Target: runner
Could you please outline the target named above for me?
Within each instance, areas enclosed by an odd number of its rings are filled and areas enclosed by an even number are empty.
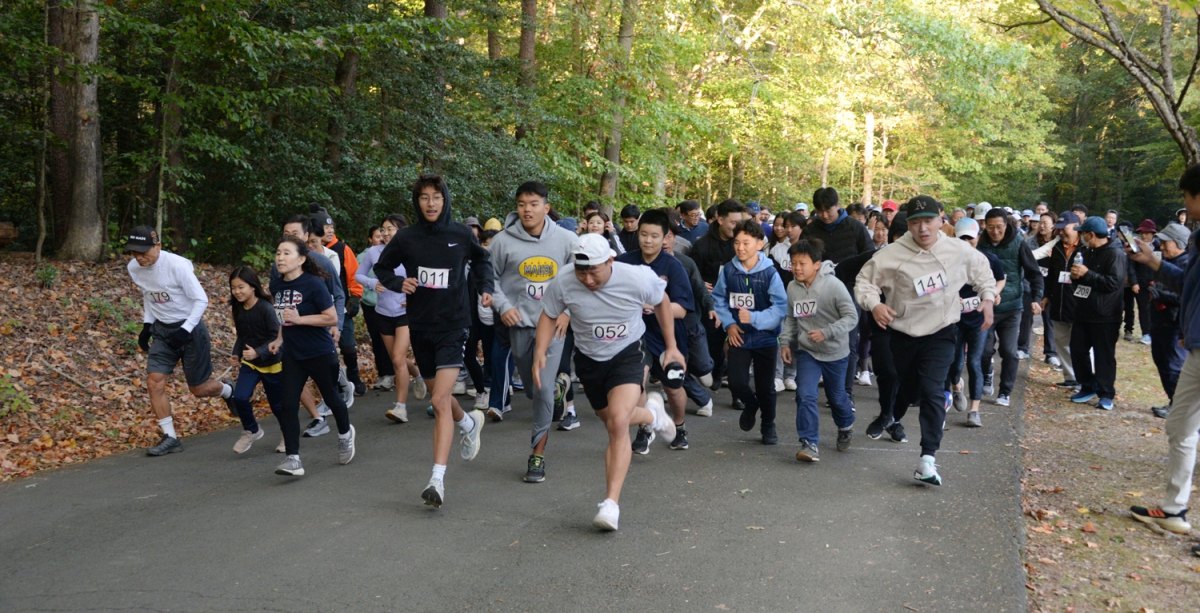
[[[234,393],[232,398],[244,430],[233,449],[240,454],[249,450],[253,443],[265,436],[254,416],[251,398],[260,380],[272,411],[278,419],[282,406],[281,357],[269,351],[269,344],[277,338],[280,325],[272,306],[272,297],[262,286],[255,272],[250,267],[240,266],[230,274],[231,310],[237,335],[232,354],[240,366]]]
[[[823,244],[818,240],[799,240],[789,248],[792,261],[790,268],[795,276],[787,288],[787,314],[784,318],[781,339],[783,362],[796,365],[798,383],[796,427],[801,447],[796,456],[798,461],[819,462],[818,395],[818,381],[823,378],[827,381],[840,382],[849,363],[849,332],[858,326],[858,309],[844,284],[835,277],[833,264],[822,261]],[[837,451],[846,451],[850,446],[855,416],[841,385],[829,385],[825,388],[831,404],[833,419],[838,428]]]
[[[327,329],[337,324],[337,315],[332,296],[323,282],[328,273],[309,257],[308,245],[295,238],[286,237],[278,245],[275,260],[275,270],[279,276],[270,283],[275,311],[281,324],[276,340],[270,344],[269,351],[282,356],[282,407],[279,418],[285,444],[286,457],[276,469],[275,474],[300,477],[305,474],[299,455],[300,428],[297,415],[301,394],[310,378],[315,383],[330,409],[337,425],[339,464],[350,463],[355,454],[355,431],[350,422],[346,404],[338,390],[339,365],[336,344]]]
[[[775,370],[781,324],[787,313],[787,295],[778,272],[762,250],[765,240],[761,225],[753,219],[745,219],[734,227],[734,249],[736,257],[722,267],[718,280],[712,292],[715,310],[728,337],[728,365],[729,387],[732,393],[744,405],[738,426],[744,431],[749,431],[754,427],[758,411],[762,413],[761,442],[770,446],[777,443],[775,423],[776,403]],[[751,366],[754,370],[755,390],[750,389],[749,380]]]
[[[461,455],[464,460],[474,460],[480,448],[480,432],[483,426],[483,413],[477,409],[466,414],[451,393],[463,364],[464,347],[469,335],[471,305],[465,277],[468,263],[474,276],[483,306],[491,308],[493,285],[489,254],[475,239],[473,230],[452,220],[449,191],[442,177],[433,173],[419,176],[412,190],[412,203],[418,222],[399,230],[383,251],[373,269],[380,282],[389,290],[406,293],[413,351],[421,377],[433,381],[432,400],[436,421],[434,432],[434,464],[431,479],[421,496],[425,504],[440,507],[445,500],[444,477],[456,423],[462,435]],[[402,264],[412,277],[398,277],[394,270]]]
[[[967,410],[967,427],[982,427],[979,410],[984,379],[981,357],[984,351],[986,332],[982,327],[984,316],[980,307],[980,300],[973,287],[964,284],[958,293],[963,310],[956,328],[958,332],[953,360],[946,380],[945,391],[948,398],[953,398],[952,404],[958,412]],[[979,224],[974,219],[964,218],[955,225],[955,237],[976,248],[981,234]],[[1003,265],[997,256],[989,252],[981,251],[988,260],[996,286],[996,292],[1002,292],[1006,284],[1006,274]],[[970,387],[964,389],[962,378],[964,359]]]
[[[371,342],[372,352],[376,367],[377,380],[371,387],[376,390],[388,391],[394,388],[395,371],[388,351],[383,342],[375,312],[378,297],[376,292],[365,285],[360,303],[364,321],[366,325]],[[374,279],[373,272],[367,267],[362,266],[362,261],[370,247],[385,245],[380,226],[372,226],[368,231],[369,243],[367,248],[356,256],[360,264],[360,272],[364,272],[369,278]]]
[[[570,311],[571,327],[576,336],[576,370],[591,405],[607,428],[609,439],[605,460],[606,472],[606,497],[593,521],[595,527],[605,530],[618,529],[620,493],[631,461],[630,425],[650,425],[658,435],[669,441],[675,438],[674,420],[667,414],[661,397],[655,393],[643,395],[643,385],[648,371],[642,337],[646,331],[642,314],[644,305],[653,305],[656,318],[664,336],[663,362],[684,364],[685,357],[676,349],[673,305],[666,293],[667,283],[657,277],[649,267],[635,266],[613,261],[614,253],[602,236],[589,234],[581,237],[574,251],[574,265],[565,267],[546,288],[537,330],[535,356],[532,370],[535,381],[547,363],[547,352],[557,331],[557,318]]]
[[[785,289],[793,279],[791,257],[788,252],[791,245],[799,241],[806,221],[801,214],[791,212],[781,212],[775,220],[783,219],[783,226],[786,231],[786,237],[774,245],[768,252],[775,265]],[[783,362],[782,353],[783,344],[777,354],[775,387],[777,392],[781,392],[785,390],[792,391],[797,390],[795,364]]]
[[[944,384],[953,355],[956,333],[954,327],[961,314],[958,290],[969,281],[979,295],[984,315],[983,329],[991,328],[995,282],[985,256],[967,244],[941,234],[942,204],[929,196],[918,196],[906,203],[908,232],[865,264],[857,277],[855,297],[861,306],[870,312],[880,327],[891,327],[891,350],[896,364],[903,398],[920,399],[921,456],[915,478],[928,484],[941,485],[942,481],[934,463],[934,456],[940,445],[945,421]],[[888,297],[888,305],[880,302],[883,295]]]
[[[713,207],[714,219],[707,232],[694,243],[688,255],[695,261],[707,289],[711,292],[718,280],[722,267],[735,257],[733,246],[733,229],[742,219],[746,211],[740,201],[728,199]],[[726,335],[719,320],[713,320],[711,327],[706,328],[706,335],[710,356],[713,361],[713,382],[710,387],[714,392],[719,389],[725,374],[725,353]],[[734,397],[734,408],[739,408],[739,401]]]
[[[494,307],[507,331],[510,347],[522,380],[528,382],[524,392],[533,402],[532,452],[527,461],[526,483],[539,483],[545,480],[545,448],[552,423],[556,396],[561,397],[556,388],[557,376],[563,349],[563,339],[571,318],[565,312],[555,320],[555,336],[546,348],[545,360],[536,376],[531,373],[536,342],[536,326],[542,312],[542,302],[547,285],[569,262],[578,237],[548,220],[548,189],[541,182],[531,181],[521,184],[516,191],[516,211],[508,214],[504,222],[505,230],[494,238],[490,247],[493,272],[495,280]]]
[[[688,276],[693,298],[697,308],[692,311],[688,311],[684,321],[688,336],[687,368],[688,374],[683,383],[683,388],[688,398],[697,404],[696,416],[708,417],[712,416],[713,400],[708,387],[713,383],[712,374],[713,361],[709,353],[704,318],[717,319],[711,295],[700,275],[697,265],[689,256],[676,253],[674,247],[677,238],[674,230],[680,226],[674,225],[668,233],[663,248],[665,252],[675,257],[683,267]]]
[[[192,263],[185,258],[163,250],[157,232],[149,226],[137,226],[128,235],[125,250],[132,253],[127,269],[133,281],[143,293],[143,328],[138,339],[138,346],[147,353],[147,385],[151,406],[162,432],[159,442],[146,450],[148,456],[161,456],[181,451],[183,447],[174,428],[170,400],[166,392],[167,379],[181,361],[190,392],[197,398],[221,396],[232,413],[238,413],[231,397],[234,389],[228,383],[211,379],[212,371],[210,337],[202,317],[209,303],[205,292],[195,275]]]
[[[325,209],[314,203],[309,206],[315,208],[314,217],[323,224],[321,241],[324,247],[334,252],[337,256],[341,286],[346,298],[345,309],[346,315],[343,319],[343,327],[340,331],[338,343],[343,360],[347,380],[354,388],[354,396],[363,396],[366,392],[366,385],[360,380],[354,329],[354,319],[359,311],[363,288],[356,279],[359,266],[356,256],[350,246],[337,238],[333,218]]]
[[[981,360],[984,377],[984,395],[991,395],[993,374],[992,361],[998,347],[1001,358],[1000,380],[995,401],[998,406],[1008,406],[1020,366],[1018,343],[1023,307],[1023,283],[1028,283],[1031,288],[1033,314],[1040,314],[1043,295],[1043,281],[1037,261],[1028,245],[1020,238],[1015,219],[1000,208],[994,208],[985,213],[984,234],[978,237],[979,251],[992,253],[1002,262],[1006,276],[1006,283],[995,310],[993,325],[988,333]]]
[[[672,255],[663,252],[664,243],[672,225],[667,213],[660,209],[652,209],[641,216],[638,223],[638,249],[622,254],[615,259],[619,263],[649,267],[658,277],[666,282],[666,292],[671,301],[673,318],[673,337],[683,341],[677,350],[686,358],[688,333],[684,319],[695,308],[690,281],[682,265]],[[680,378],[678,386],[670,383],[663,369],[669,361],[660,361],[666,348],[665,335],[654,315],[643,309],[643,316],[646,332],[644,340],[650,375],[662,382],[675,429],[675,436],[668,443],[672,450],[687,450],[689,446],[684,425],[687,397]],[[643,455],[647,454],[655,437],[654,430],[644,424],[639,430],[632,444],[633,452]]]

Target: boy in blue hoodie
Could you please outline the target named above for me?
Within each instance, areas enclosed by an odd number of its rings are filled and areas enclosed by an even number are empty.
[[[776,395],[774,383],[777,340],[787,308],[787,296],[781,279],[774,265],[763,251],[765,236],[759,223],[752,219],[741,221],[734,229],[734,259],[722,267],[712,293],[715,309],[728,337],[729,346],[727,359],[729,386],[735,398],[745,404],[739,424],[743,431],[749,431],[754,427],[758,411],[762,411],[762,443],[770,445],[778,443],[775,429]],[[749,370],[752,363],[755,371],[755,391],[749,387]]]

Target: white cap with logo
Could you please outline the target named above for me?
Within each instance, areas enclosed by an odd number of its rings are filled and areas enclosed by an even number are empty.
[[[581,236],[573,253],[576,266],[596,266],[604,263],[617,255],[610,247],[607,239],[603,235],[589,233]]]

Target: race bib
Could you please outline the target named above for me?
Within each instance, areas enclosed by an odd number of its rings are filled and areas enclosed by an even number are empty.
[[[799,301],[793,304],[793,317],[802,318],[811,317],[815,315],[817,308],[817,301],[813,299],[809,300]]]
[[[1069,271],[1060,271],[1058,278],[1058,283],[1063,284],[1072,284],[1072,280]]]
[[[1090,295],[1092,289],[1090,286],[1082,285],[1080,287],[1076,288],[1073,294],[1076,298],[1087,299]]]
[[[526,296],[531,299],[542,301],[547,284],[548,283],[543,283],[529,282],[526,287]]]
[[[418,286],[430,289],[447,289],[448,285],[449,269],[418,267]]]
[[[754,293],[730,293],[728,297],[729,299],[729,307],[732,309],[741,308],[753,310],[755,306]]]
[[[163,291],[162,292],[156,291],[145,292],[151,301],[157,304],[163,304],[171,301],[170,293]]]
[[[977,296],[973,297],[967,298],[962,298],[962,313],[968,313],[979,310],[981,303],[981,298]]]
[[[918,297],[927,295],[942,290],[946,288],[946,283],[942,271],[938,273],[916,279],[913,282]]]
[[[595,340],[605,342],[619,341],[628,337],[629,327],[629,323],[600,323],[592,325],[593,336]]]
[[[1041,274],[1044,278],[1048,276],[1048,268],[1044,267],[1039,267],[1039,268]]]

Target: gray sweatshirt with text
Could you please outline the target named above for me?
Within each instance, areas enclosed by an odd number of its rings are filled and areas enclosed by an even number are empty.
[[[501,315],[510,309],[517,308],[522,318],[516,327],[535,327],[542,313],[542,293],[549,281],[559,274],[563,266],[573,262],[572,253],[578,239],[575,234],[559,226],[547,217],[540,236],[532,236],[525,230],[517,213],[512,211],[506,218],[503,231],[494,237],[489,247],[496,282],[493,295],[497,324]]]
[[[858,309],[844,284],[834,276],[834,264],[829,261],[824,261],[820,270],[810,287],[795,279],[787,285],[788,310],[783,322],[781,344],[794,350],[803,350],[819,361],[824,362],[834,361],[847,357],[849,353],[849,334],[858,324]],[[824,341],[819,343],[812,341],[807,334],[813,330],[821,330],[825,337]]]

